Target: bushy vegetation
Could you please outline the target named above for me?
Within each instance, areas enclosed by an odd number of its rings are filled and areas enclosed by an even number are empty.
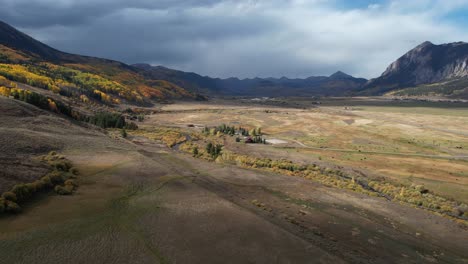
[[[120,114],[116,113],[103,112],[99,112],[92,117],[90,118],[89,123],[93,124],[102,128],[120,128],[120,129],[124,128],[126,124],[125,121],[124,117]]]
[[[73,179],[78,172],[76,168],[73,168],[71,163],[68,160],[54,152],[52,152],[43,157],[43,161],[47,163],[51,168],[51,172],[44,176],[42,178],[31,183],[23,183],[17,184],[9,191],[3,193],[0,199],[0,213],[6,212],[17,213],[21,211],[21,208],[19,204],[26,202],[39,192],[43,192],[51,190],[53,188],[58,194],[65,195],[72,194],[78,185]]]
[[[161,141],[169,147],[171,148],[178,144],[180,144],[186,141],[187,141],[187,136],[182,133],[178,131],[173,129],[159,128],[154,128],[156,129],[146,130],[128,131],[129,134],[135,136],[143,136],[153,140]]]
[[[124,129],[121,130],[121,135],[123,138],[127,138],[128,135],[127,134],[126,130]]]
[[[0,76],[0,87],[11,88],[15,88],[17,87],[15,83],[10,81],[4,77],[2,76]]]
[[[467,211],[459,209],[467,207],[467,205],[439,196],[431,192],[422,185],[417,185],[413,184],[409,186],[397,185],[387,182],[371,181],[367,184],[375,190],[383,194],[392,199],[412,204],[413,205],[427,209],[440,212],[451,216],[468,218],[468,214]]]
[[[79,114],[73,111],[71,107],[62,103],[63,102],[53,100],[53,99],[32,91],[18,88],[11,88],[5,87],[0,86],[0,95],[8,97],[12,97],[16,99],[33,105],[45,110],[52,111],[58,113],[64,114],[65,115],[76,119]]]
[[[194,157],[196,157],[200,154],[198,148],[198,146],[196,146],[192,148],[192,153]]]
[[[405,186],[401,184],[393,183],[385,179],[368,181],[369,179],[362,177],[354,177],[342,171],[330,168],[321,167],[316,164],[298,164],[284,159],[278,160],[274,160],[267,158],[260,158],[237,154],[227,150],[222,151],[222,145],[216,145],[212,143],[208,143],[204,152],[199,153],[198,145],[193,142],[187,142],[179,149],[191,153],[194,157],[201,158],[208,156],[213,160],[220,162],[234,163],[242,167],[266,170],[287,175],[300,177],[319,182],[327,186],[346,189],[366,194],[370,196],[379,196],[413,205],[418,207],[437,212],[454,217],[464,219],[468,219],[468,205],[449,199],[437,195],[421,185],[417,185]]]
[[[236,132],[236,130],[234,126],[228,126],[224,124],[221,125],[210,129],[211,128],[206,127],[203,129],[203,133],[207,135],[209,134],[214,135],[216,135],[220,133],[233,136]]]
[[[65,186],[60,185],[56,185],[54,188],[54,190],[57,194],[62,195],[71,195],[73,192],[75,187],[72,185],[63,185]]]
[[[211,157],[211,158],[215,160],[220,154],[221,156],[223,145],[219,144],[214,144],[210,142],[209,142],[206,147],[206,151]]]
[[[335,187],[344,188],[374,196],[382,196],[390,199],[408,203],[423,208],[456,217],[467,218],[468,214],[463,208],[468,207],[464,204],[436,195],[420,185],[405,186],[384,181],[373,181],[367,182],[366,179],[356,179],[345,174],[341,171],[327,168],[321,168],[314,164],[308,166],[296,164],[290,161],[284,160],[280,160],[262,159],[239,155],[232,154],[222,156],[229,160],[233,160],[242,166],[253,168],[265,168],[277,172],[290,175],[302,177],[318,181],[325,185]]]
[[[261,128],[255,128],[250,130],[250,131],[242,127],[237,128],[233,126],[229,126],[225,124],[215,127],[211,128],[205,127],[203,128],[202,133],[205,135],[221,135],[221,134],[233,136],[234,135],[251,136],[255,137],[260,136],[262,136],[262,133]]]

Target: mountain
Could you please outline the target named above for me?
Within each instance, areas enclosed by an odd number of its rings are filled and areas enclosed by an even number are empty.
[[[27,84],[65,96],[77,101],[115,105],[124,103],[149,105],[154,101],[173,99],[196,99],[197,95],[184,89],[176,84],[163,80],[148,78],[141,74],[139,69],[117,61],[86,56],[71,54],[60,51],[46,45],[23,33],[11,26],[0,21],[0,76],[15,82]]]
[[[204,93],[206,94],[213,93],[217,94],[220,93],[220,88],[218,83],[219,79],[215,79],[190,72],[185,72],[177,70],[171,69],[161,66],[152,66],[148,64],[141,63],[132,65],[134,67],[140,70],[140,73],[151,79],[165,80],[173,83],[185,88],[186,89],[195,92]]]
[[[410,87],[416,87],[422,85],[447,82],[456,79],[463,79],[468,77],[468,43],[460,42],[438,45],[434,45],[433,43],[426,41],[408,52],[390,65],[380,77],[371,80],[363,86],[363,93],[368,94],[382,94],[393,90]]]
[[[353,79],[354,77],[345,73],[341,71],[337,71],[337,72],[329,76],[332,79]]]
[[[360,78],[356,78],[339,71],[328,77],[324,76],[313,77],[309,77],[305,79],[290,79],[285,77],[279,78],[257,78],[247,79],[229,78],[225,79],[213,78],[199,75],[195,73],[191,73],[169,69],[161,66],[153,66],[146,64],[134,64],[133,66],[143,70],[143,74],[149,78],[155,78],[172,82],[190,90],[190,91],[223,96],[316,96],[341,96],[350,94],[361,87],[368,80]]]
[[[0,44],[4,46],[12,48],[27,54],[33,57],[42,58],[46,60],[59,60],[67,55],[66,54],[50,47],[17,30],[13,27],[1,21],[0,22]]]
[[[202,98],[197,94],[228,96],[339,96],[351,94],[365,83],[366,79],[356,78],[339,71],[329,77],[324,76],[310,77],[305,79],[273,78],[260,78],[246,79],[230,78],[226,79],[212,78],[192,73],[175,70],[160,66],[153,67],[147,64],[136,64],[131,66],[120,62],[104,59],[66,53],[48,46],[21,32],[4,22],[0,22],[0,75],[12,81],[27,83],[75,98],[113,104],[127,103],[136,104],[149,104],[152,100],[183,99],[193,99]]]

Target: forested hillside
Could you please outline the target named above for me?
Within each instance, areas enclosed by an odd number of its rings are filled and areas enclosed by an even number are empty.
[[[92,102],[110,105],[117,105],[123,103],[142,105],[149,105],[153,101],[158,101],[172,99],[194,99],[196,95],[171,82],[144,77],[135,69],[125,64],[114,61],[65,53],[54,49],[18,31],[5,23],[0,23],[0,75],[8,80],[29,85],[51,91],[57,94],[85,102]],[[3,89],[9,88],[3,85]]]

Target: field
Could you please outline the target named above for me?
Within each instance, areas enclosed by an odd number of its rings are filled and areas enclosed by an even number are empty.
[[[322,182],[277,170],[246,167],[227,160],[227,154],[278,160],[285,159],[297,164],[313,164],[331,170],[340,170],[353,177],[348,183],[359,177],[389,182],[399,186],[423,185],[432,193],[458,203],[468,203],[468,111],[466,106],[436,108],[432,105],[393,106],[380,102],[373,105],[346,101],[322,102],[318,107],[306,100],[279,102],[252,102],[248,100],[217,100],[196,103],[182,102],[145,109],[149,113],[136,131],[129,131],[128,138],[122,138],[118,130],[104,130],[85,127],[13,100],[0,98],[0,105],[8,105],[0,116],[2,135],[15,134],[15,142],[27,142],[32,136],[39,145],[32,151],[24,147],[8,148],[9,140],[2,141],[4,153],[23,151],[30,160],[53,149],[73,162],[80,172],[78,179],[80,186],[72,196],[45,195],[25,205],[22,214],[0,217],[0,263],[326,263],[467,263],[468,256],[465,249],[468,235],[466,220],[416,207],[402,201],[385,199],[347,188],[331,187]],[[236,142],[232,136],[202,134],[203,128],[224,124],[251,128],[261,127],[265,137],[276,144],[246,144]],[[203,146],[210,141],[223,143],[223,156],[214,161],[205,157],[201,146],[198,158],[185,151],[193,144]],[[32,119],[45,122],[25,122]]]
[[[353,104],[335,105],[331,102],[324,102],[322,107],[296,108],[233,105],[229,106],[214,103],[207,106],[198,104],[171,105],[161,108],[165,112],[152,116],[147,123],[151,126],[173,126],[186,127],[190,124],[201,126],[216,126],[222,123],[237,126],[261,127],[267,138],[280,139],[289,143],[263,146],[255,145],[239,146],[239,144],[228,144],[227,148],[233,148],[237,152],[247,153],[261,157],[271,157],[284,158],[301,163],[321,163],[332,167],[339,166],[358,171],[370,177],[383,177],[408,184],[422,184],[438,194],[468,202],[468,110],[462,106],[436,108],[423,105],[404,106],[398,107],[382,103],[378,106]]]

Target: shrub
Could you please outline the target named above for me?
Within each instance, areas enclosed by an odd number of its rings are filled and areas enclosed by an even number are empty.
[[[78,169],[74,167],[73,167],[71,168],[70,168],[69,172],[73,174],[74,175],[78,175],[79,173]]]
[[[61,160],[53,162],[49,165],[52,165],[55,169],[66,172],[67,171],[72,167],[70,162],[65,160]]]
[[[15,193],[11,192],[6,192],[2,194],[2,198],[5,200],[15,202],[17,201],[17,197]]]
[[[6,206],[5,210],[9,212],[16,213],[22,212],[21,211],[21,207],[16,203],[12,201],[7,200],[6,202]]]
[[[2,198],[0,198],[0,214],[4,212],[6,208],[6,204],[5,206],[6,201]]]
[[[34,182],[32,183],[26,183],[25,186],[29,193],[30,194],[32,194],[40,190],[40,188],[38,188],[38,187]]]
[[[70,185],[66,185],[64,186],[56,185],[54,189],[57,194],[62,195],[68,195],[72,194],[74,187]]]
[[[32,183],[32,184],[36,191],[40,191],[44,189],[45,189],[45,185],[41,180],[37,180]]]
[[[71,185],[69,186],[77,187],[78,185],[76,181],[71,179],[67,180],[66,180],[64,184],[65,184],[65,186]]]
[[[17,203],[25,201],[28,199],[34,194],[45,189],[49,189],[55,186],[54,190],[59,194],[64,195],[70,195],[78,185],[72,178],[75,178],[75,174],[79,174],[77,168],[72,168],[71,163],[62,156],[58,156],[55,152],[50,152],[52,153],[42,158],[52,166],[56,168],[55,170],[42,177],[42,178],[31,183],[17,184],[9,191],[2,194],[0,198],[0,213],[7,212],[19,213],[22,209]],[[63,182],[65,186],[60,186]]]
[[[63,177],[61,173],[57,171],[54,171],[50,173],[46,176],[50,177],[50,178],[52,185],[60,184],[64,182],[64,181]]]
[[[422,194],[426,193],[428,192],[428,188],[427,190],[423,185],[418,185],[414,186],[414,188],[415,189]]]
[[[134,124],[136,123],[131,122],[125,125],[125,127],[126,129],[131,130],[136,130],[138,129],[138,125]]]
[[[45,188],[49,188],[53,186],[53,184],[50,176],[46,176],[42,177],[40,181],[41,181],[44,187]]]
[[[29,185],[23,184],[17,184],[12,188],[12,192],[16,194],[17,200],[18,201],[23,201],[30,197],[30,196],[34,191],[30,189],[31,188]]]

